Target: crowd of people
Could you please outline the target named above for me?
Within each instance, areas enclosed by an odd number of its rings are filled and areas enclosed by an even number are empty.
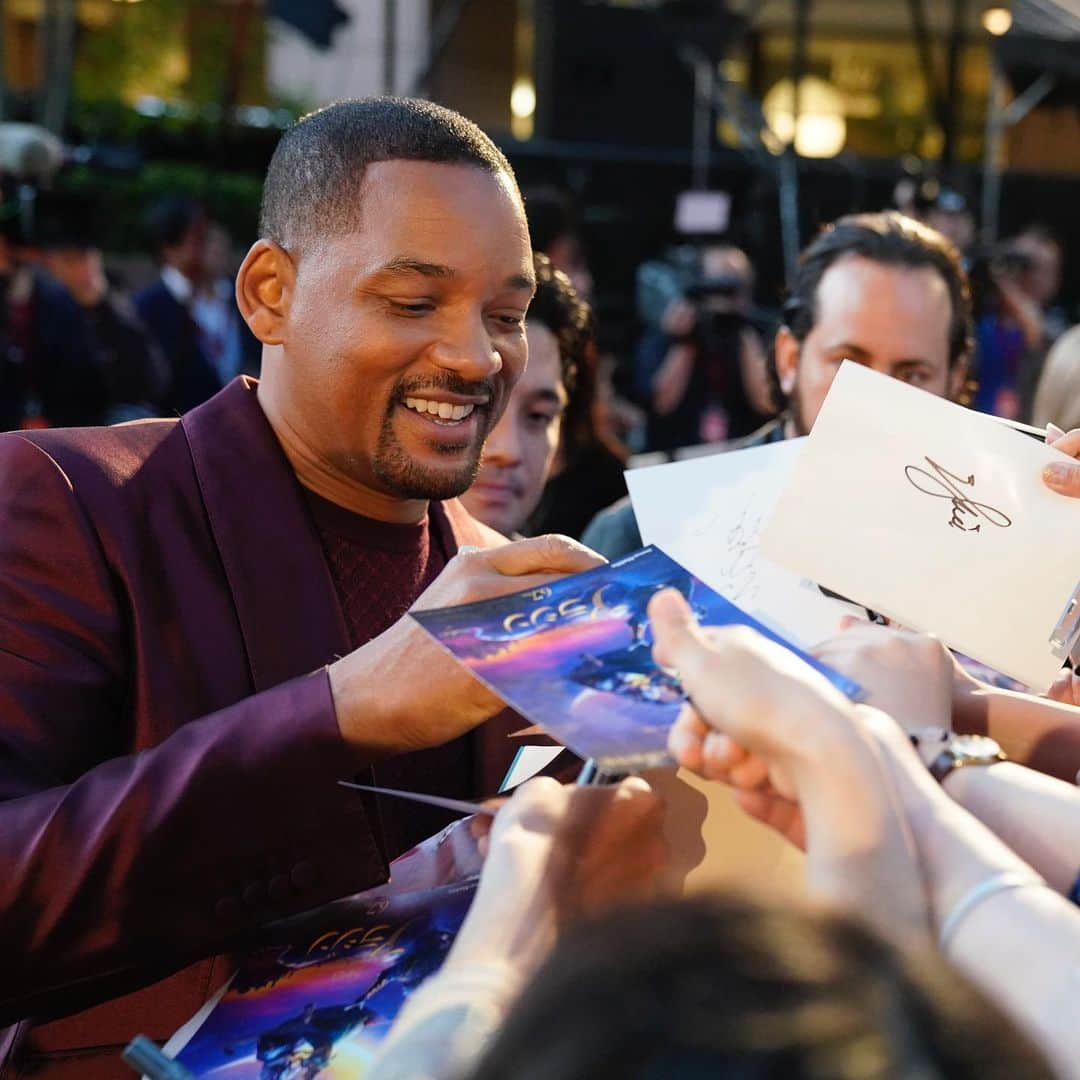
[[[148,217],[161,275],[130,302],[110,283],[92,246],[3,240],[8,339],[0,375],[0,546],[0,953],[0,1076],[116,1077],[118,1052],[137,1031],[162,1039],[196,1013],[267,924],[384,884],[393,860],[447,824],[440,810],[340,788],[341,777],[463,800],[494,793],[517,748],[522,720],[421,631],[409,612],[487,599],[595,567],[641,544],[621,476],[627,453],[605,422],[614,409],[595,338],[581,251],[559,229],[533,224],[507,158],[471,121],[427,101],[368,99],[327,106],[284,133],[267,171],[259,233],[230,285],[211,249],[227,239],[196,203],[169,199]],[[689,699],[668,738],[671,757],[806,853],[805,901],[786,905],[750,897],[679,898],[669,875],[662,803],[643,778],[567,785],[576,768],[526,782],[493,816],[457,826],[454,841],[482,866],[476,898],[444,966],[412,995],[370,1070],[378,1080],[520,1077],[1031,1077],[1080,1075],[1080,1038],[1071,1007],[1080,969],[1080,681],[1067,669],[1045,698],[978,681],[935,638],[852,618],[816,652],[866,691],[855,705],[806,663],[747,629],[702,628],[678,592],[666,591],[649,604],[655,662],[678,675]],[[933,212],[851,214],[828,227],[805,248],[771,342],[749,316],[754,274],[746,254],[726,244],[705,249],[696,289],[671,298],[643,342],[639,403],[659,450],[705,442],[717,451],[806,435],[843,360],[853,360],[939,396],[965,402],[989,366],[964,254],[944,233],[940,198]],[[1062,457],[1043,477],[1060,498],[1080,496],[1080,431],[1072,428],[1076,330],[1053,336],[1049,277],[1008,318],[1039,305],[1038,329],[1009,378],[1038,356],[1043,370],[1031,405]],[[1016,285],[999,265],[992,276],[1001,299]]]
[[[207,400],[239,373],[258,373],[259,345],[237,314],[233,296],[231,240],[221,224],[212,220],[197,200],[168,195],[147,208],[144,243],[156,266],[155,277],[134,291],[106,269],[95,235],[95,211],[84,199],[68,194],[43,190],[35,197],[30,213],[19,212],[17,200],[9,200],[0,227],[0,430],[96,425],[157,416],[175,416]]]

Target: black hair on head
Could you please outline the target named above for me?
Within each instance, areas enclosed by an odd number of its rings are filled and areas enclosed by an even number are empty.
[[[542,323],[557,338],[560,358],[562,382],[568,393],[572,396],[580,374],[588,362],[588,354],[593,342],[593,318],[590,305],[579,296],[569,278],[564,272],[555,268],[547,256],[536,251],[533,257],[537,288],[528,310],[527,320]]]
[[[513,170],[504,155],[478,126],[457,113],[428,101],[406,98],[378,97],[336,102],[302,118],[282,136],[273,155],[265,178],[260,219],[260,235],[291,251],[302,247],[317,235],[355,231],[359,224],[361,197],[367,166],[380,162],[398,160],[471,165],[493,174],[504,173],[513,180]]]
[[[144,219],[144,226],[154,254],[160,257],[165,248],[173,247],[181,243],[197,220],[207,217],[205,209],[198,201],[187,196],[175,194],[163,197],[151,206]]]
[[[973,323],[970,287],[959,253],[953,244],[935,229],[895,211],[847,215],[825,227],[801,254],[795,279],[783,308],[783,322],[798,341],[803,343],[815,325],[817,292],[823,276],[831,266],[844,257],[857,256],[879,264],[914,269],[928,267],[938,272],[947,285],[951,307],[949,334],[949,362],[951,367],[971,353],[973,346]],[[773,358],[769,370],[773,394],[779,406],[786,405]]]

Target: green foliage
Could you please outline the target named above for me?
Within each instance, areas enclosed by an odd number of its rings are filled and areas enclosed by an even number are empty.
[[[77,168],[62,174],[57,185],[60,189],[80,196],[93,206],[96,217],[94,235],[101,248],[113,252],[137,252],[147,250],[142,221],[145,211],[157,199],[168,194],[185,194],[203,201],[212,216],[224,224],[238,243],[245,244],[256,236],[259,202],[261,195],[261,178],[253,174],[215,170],[191,163],[160,163],[147,165],[136,174],[104,173],[85,168]]]

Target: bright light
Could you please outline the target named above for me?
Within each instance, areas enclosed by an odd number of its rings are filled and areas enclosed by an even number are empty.
[[[997,7],[987,8],[982,17],[982,25],[989,34],[996,36],[1001,36],[1007,33],[1011,27],[1013,19],[1011,13],[1007,8]]]
[[[982,20],[983,27],[991,34],[995,36],[1002,36],[1010,30],[1013,21],[1011,13],[1007,8],[994,7],[988,9],[983,13]]]
[[[794,120],[794,86],[792,80],[785,78],[776,83],[765,96],[762,106],[766,120],[777,137],[785,143],[794,142],[796,151],[802,156],[814,158],[831,158],[842,150],[846,139],[846,125],[843,97],[835,87],[819,78],[808,76],[800,82],[798,129]]]
[[[511,93],[510,102],[512,116],[522,119],[530,118],[534,115],[536,107],[536,96],[535,87],[531,79],[524,77],[520,77],[514,82]]]

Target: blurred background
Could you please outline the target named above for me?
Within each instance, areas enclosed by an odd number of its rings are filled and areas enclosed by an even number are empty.
[[[1075,320],[1080,288],[1080,216],[1073,211],[1080,160],[1080,0],[756,0],[21,0],[4,0],[0,31],[0,164],[6,234],[20,256],[77,293],[87,268],[64,269],[63,252],[98,251],[109,287],[135,294],[155,279],[166,248],[183,240],[185,205],[200,212],[200,254],[225,297],[229,275],[255,234],[261,177],[280,132],[306,111],[336,98],[385,93],[426,96],[459,110],[482,125],[508,154],[525,192],[535,241],[594,303],[611,431],[634,450],[647,449],[635,380],[635,351],[677,297],[723,297],[768,341],[797,252],[823,223],[849,212],[897,207],[946,232],[962,250],[985,312],[1007,320],[1011,295],[1041,310],[1042,349]],[[221,378],[258,365],[246,341],[233,341],[213,364]],[[1006,397],[982,406],[1017,417],[1031,408]]]

